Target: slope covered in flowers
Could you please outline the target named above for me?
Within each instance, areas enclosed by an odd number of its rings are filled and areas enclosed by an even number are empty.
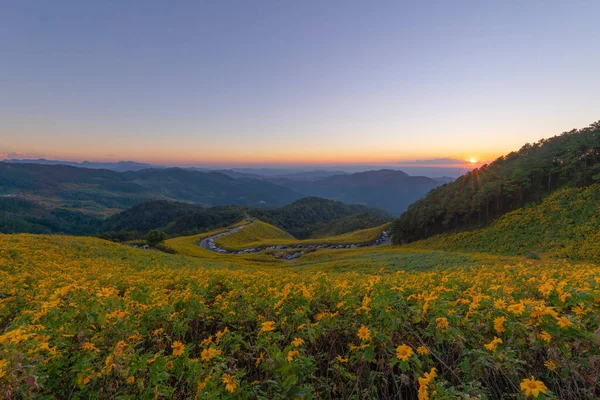
[[[600,185],[593,185],[583,188],[566,188],[553,193],[538,204],[516,210],[505,215],[486,228],[453,234],[442,234],[412,244],[409,246],[454,251],[479,251],[506,254],[526,254],[530,252],[546,252],[561,257],[600,262]]]
[[[409,398],[430,399],[531,397],[592,398],[599,396],[600,353],[597,334],[600,312],[600,267],[536,261],[490,262],[484,265],[408,271],[398,264],[373,273],[291,270],[276,263],[253,268],[227,260],[193,258],[127,248],[97,239],[24,235],[0,235],[0,396],[19,398],[266,398]],[[351,256],[345,262],[352,267]]]

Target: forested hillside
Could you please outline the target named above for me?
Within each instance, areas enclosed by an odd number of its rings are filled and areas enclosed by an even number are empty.
[[[90,234],[95,232],[101,220],[95,216],[63,208],[49,208],[34,202],[22,199],[11,197],[0,198],[0,233],[18,233],[22,232],[37,233],[54,233],[69,232],[73,234]]]
[[[378,226],[388,221],[389,217],[383,211],[359,205],[349,205],[330,200],[315,198],[305,198],[283,207],[265,209],[231,205],[205,208],[191,204],[159,200],[146,202],[113,216],[104,222],[99,229],[111,238],[120,239],[143,235],[152,229],[162,229],[172,236],[189,235],[203,232],[213,229],[228,226],[247,217],[255,217],[285,230],[297,238],[306,238],[317,232],[323,234],[327,232],[343,233]],[[126,236],[124,232],[131,233]]]
[[[582,188],[566,188],[554,192],[540,203],[517,209],[503,216],[485,228],[464,232],[438,235],[422,241],[415,242],[413,246],[450,251],[468,251],[512,255],[528,255],[536,257],[536,253],[545,253],[559,257],[600,262],[600,186],[596,184]]]
[[[394,224],[393,235],[395,243],[403,243],[425,238],[440,233],[467,229],[485,225],[497,218],[532,201],[539,201],[557,189],[567,186],[574,187],[581,187],[600,181],[600,121],[586,128],[575,130],[532,144],[526,144],[520,150],[499,158],[492,163],[478,168],[450,183],[432,190],[428,195],[412,204]]]
[[[310,237],[314,232],[325,229],[324,224],[328,224],[341,218],[359,214],[375,216],[387,221],[389,217],[384,211],[361,205],[349,205],[336,201],[313,197],[308,197],[299,200],[287,206],[276,209],[255,209],[251,211],[250,215],[277,226],[292,234],[295,238],[302,239]],[[356,217],[355,223],[346,225],[346,230],[340,231],[343,221],[338,226],[338,233],[343,233],[355,230],[381,225],[380,219],[375,223],[370,217],[364,218]]]
[[[303,196],[291,190],[263,180],[253,179],[235,179],[222,173],[193,171],[178,168],[158,169],[148,169],[139,171],[117,172],[106,170],[83,168],[61,165],[21,164],[0,163],[0,195],[10,195],[22,197],[34,197],[40,202],[75,208],[99,214],[127,209],[144,201],[155,199],[186,201],[205,206],[235,204],[250,206],[265,206],[274,207],[288,204]]]

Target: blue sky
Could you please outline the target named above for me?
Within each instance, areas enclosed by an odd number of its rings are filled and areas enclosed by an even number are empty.
[[[154,1],[91,2],[71,1],[4,1],[0,18],[0,153],[80,160],[130,160],[184,164],[381,163],[445,157],[491,159],[529,142],[598,121],[600,82],[599,23],[600,1],[429,1],[415,2],[385,1],[260,1],[176,2]]]

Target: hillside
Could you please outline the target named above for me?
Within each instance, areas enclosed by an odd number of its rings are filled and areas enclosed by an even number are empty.
[[[585,188],[569,188],[556,191],[538,204],[532,204],[506,214],[486,228],[453,234],[441,234],[422,241],[414,242],[411,246],[452,251],[471,251],[515,255],[525,255],[531,252],[543,252],[554,256],[600,262],[600,185],[593,185]]]
[[[101,220],[95,216],[63,208],[50,208],[31,201],[26,200],[13,197],[0,197],[0,232],[5,233],[21,233],[25,232],[34,233],[61,233],[66,231],[75,234],[91,234],[95,232]]]
[[[259,220],[254,220],[252,223],[232,234],[220,238],[215,241],[216,245],[222,248],[236,250],[247,248],[249,243],[252,247],[252,243],[266,242],[295,241],[294,237],[282,229]]]
[[[313,198],[304,198],[286,206],[278,208],[251,208],[239,206],[221,206],[202,209],[198,207],[176,218],[167,224],[153,226],[152,229],[157,228],[163,229],[172,235],[180,235],[197,233],[218,227],[230,225],[246,216],[251,216],[276,226],[288,232],[293,236],[299,238],[306,238],[318,231],[330,231],[337,230],[336,234],[380,225],[389,220],[385,212],[360,205],[350,205],[330,200],[311,197]],[[136,223],[121,226],[118,221],[135,221],[136,217],[128,210],[112,218],[117,223],[117,227],[124,229],[134,229]],[[140,208],[147,207],[151,210],[156,208],[151,202],[139,206]],[[347,220],[341,218],[352,218]]]
[[[22,164],[0,163],[0,195],[13,195],[21,197],[32,197],[41,202],[100,213],[108,209],[126,209],[147,200],[156,199],[185,201],[203,205],[217,205],[236,204],[250,206],[281,206],[295,201],[302,196],[289,189],[263,180],[251,179],[235,179],[224,174],[215,172],[200,172],[176,168],[160,169],[146,169],[139,171],[118,172],[61,165]]]
[[[356,216],[353,224],[348,224],[344,233],[355,230],[374,226],[371,216],[382,218],[385,222],[389,220],[388,214],[381,210],[357,204],[346,204],[336,201],[314,197],[306,197],[286,206],[276,209],[254,209],[248,214],[283,229],[296,238],[301,239],[307,238],[320,229],[326,229],[323,224],[333,223],[341,218],[352,216]],[[356,215],[362,215],[367,217],[363,218]],[[343,225],[338,225],[339,230]]]
[[[497,218],[532,201],[538,201],[556,190],[565,186],[576,187],[586,186],[600,181],[600,121],[587,128],[572,131],[532,144],[526,144],[520,150],[499,158],[492,163],[476,169],[453,182],[434,189],[422,199],[415,202],[401,215],[394,225],[394,239],[396,243],[410,242],[445,232],[468,229],[487,224]]]
[[[367,243],[372,242],[380,238],[383,231],[389,228],[391,224],[387,223],[380,226],[358,230],[334,236],[298,240],[287,233],[274,226],[255,219],[255,222],[231,234],[221,237],[214,241],[217,247],[231,251],[237,251],[252,248],[261,248],[280,245],[289,246],[330,245],[346,245]]]
[[[339,218],[330,222],[324,223],[318,223],[313,226],[310,238],[320,238],[334,236],[363,229],[371,228],[383,225],[390,220],[380,216],[367,213],[362,213]]]
[[[590,361],[600,356],[594,333],[600,308],[597,302],[599,268],[594,265],[574,265],[561,262],[473,256],[387,246],[383,249],[316,251],[294,265],[261,255],[221,255],[201,249],[192,258],[132,248],[93,238],[33,235],[0,235],[0,279],[9,290],[0,291],[0,377],[1,387],[15,398],[153,398],[160,392],[164,398],[351,398],[358,390],[364,398],[416,398],[418,392],[442,398],[484,398],[519,397],[521,383],[532,376],[544,383],[548,393],[564,399],[598,398],[598,388],[590,384],[599,374]]]
[[[419,176],[410,176],[402,171],[383,169],[384,170],[371,171],[349,174],[332,176],[312,181],[300,181],[282,178],[273,178],[271,181],[294,190],[308,196],[316,196],[340,201],[350,204],[363,204],[382,209],[393,215],[398,215],[402,212],[412,203],[421,198],[432,189],[439,186],[442,182],[430,178]]]

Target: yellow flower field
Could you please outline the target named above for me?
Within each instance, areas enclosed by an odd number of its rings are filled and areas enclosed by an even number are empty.
[[[271,399],[294,398],[403,398],[407,399],[504,398],[597,398],[600,394],[600,268],[595,265],[516,259],[510,262],[500,259],[486,264],[404,271],[402,265],[351,272],[320,271],[275,263],[250,268],[248,259],[236,266],[234,257],[203,259],[133,249],[97,239],[53,236],[0,235],[0,396],[11,398],[195,399],[214,398]],[[338,257],[352,269],[353,258],[342,256],[359,252],[323,252],[325,258]],[[377,257],[399,253],[383,251]]]

